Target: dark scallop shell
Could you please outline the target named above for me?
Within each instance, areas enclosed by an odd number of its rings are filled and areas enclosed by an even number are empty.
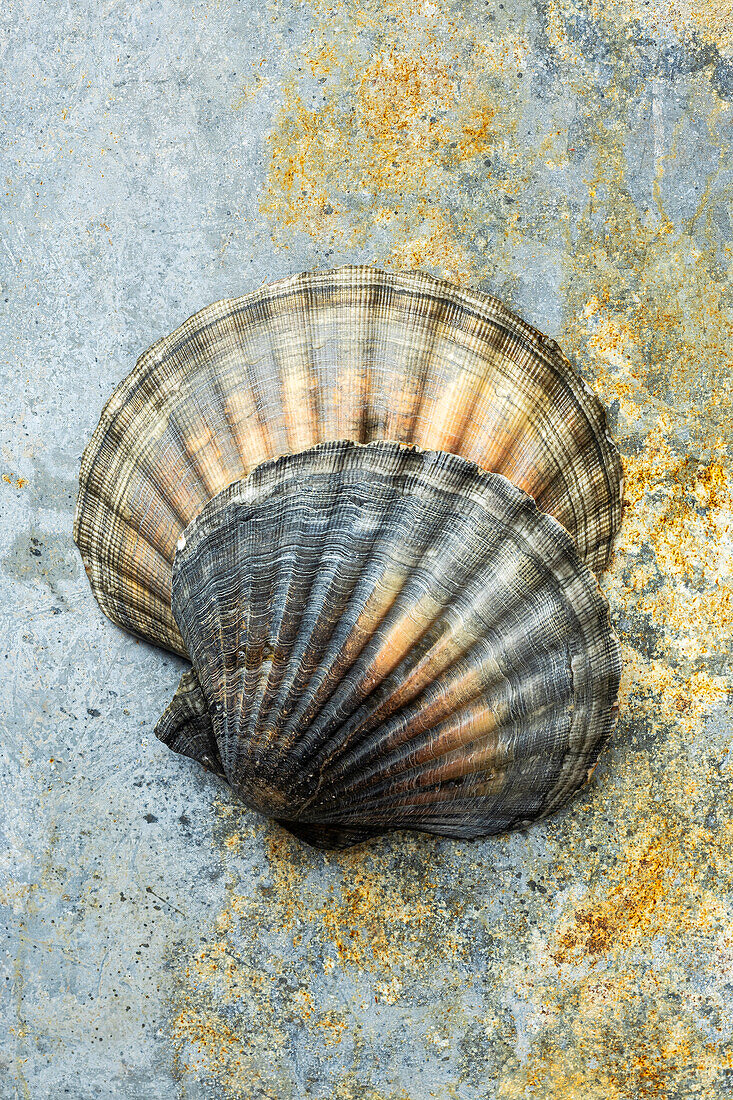
[[[163,742],[220,773],[246,805],[279,820],[302,838],[321,846],[345,845],[391,828],[414,829],[467,839],[526,824],[557,809],[587,778],[613,726],[620,671],[619,650],[599,586],[564,529],[503,475],[485,472],[461,457],[383,442],[363,446],[341,441],[266,463],[213,498],[180,537],[173,570],[173,614],[193,664],[156,731]]]
[[[554,342],[541,335],[495,299],[419,273],[386,273],[365,266],[302,274],[206,308],[148,350],[108,402],[82,462],[74,533],[98,603],[114,622],[152,642],[186,655],[184,643],[171,613],[171,571],[177,538],[213,496],[264,461],[330,440],[393,440],[460,454],[488,470],[499,472],[532,496],[571,533],[582,559],[594,570],[606,566],[621,510],[621,469],[618,453],[607,436],[603,408]]]

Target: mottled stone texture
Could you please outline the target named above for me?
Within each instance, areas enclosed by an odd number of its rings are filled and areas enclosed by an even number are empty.
[[[622,1100],[733,1096],[733,839],[729,700],[733,623],[731,541],[731,103],[733,73],[730,1],[376,0],[247,2],[26,3],[3,6],[2,398],[0,444],[3,802],[3,1015],[0,1074],[1,1099],[314,1100]],[[151,735],[184,664],[126,636],[99,613],[70,538],[78,461],[105,399],[144,347],[204,304],[290,272],[349,260],[429,270],[492,291],[563,346],[609,406],[626,466],[626,514],[613,565],[604,578],[626,658],[618,732],[589,789],[562,815],[514,836],[468,844],[397,835],[345,853],[317,853],[234,803],[216,779],[169,752]]]

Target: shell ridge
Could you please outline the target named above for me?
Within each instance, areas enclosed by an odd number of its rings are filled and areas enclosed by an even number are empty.
[[[300,764],[305,753],[311,750],[318,738],[332,731],[315,758],[320,761],[332,738],[338,737],[343,718],[349,716],[355,692],[359,702],[359,693],[364,691],[364,674],[374,656],[384,645],[385,635],[405,620],[405,606],[412,598],[414,590],[424,591],[426,587],[426,573],[418,571],[434,529],[445,521],[445,515],[437,512],[433,516],[433,525],[421,532],[421,541],[414,546],[406,568],[414,570],[408,582],[402,585],[386,613],[375,628],[371,638],[362,649],[334,692],[326,700],[332,711],[325,719],[321,716],[309,716],[309,730],[292,749],[288,766],[282,777],[285,782],[291,771]],[[424,462],[423,455],[436,452],[412,452],[416,457],[415,497],[419,500],[418,494],[425,483],[426,471],[433,466],[439,467],[444,464],[444,456]],[[430,628],[431,620],[417,627],[421,636]],[[446,523],[444,537],[449,540],[455,536]],[[460,471],[467,480],[471,475],[468,467]],[[454,507],[459,507],[465,502],[456,500]]]
[[[293,322],[276,346],[276,359],[284,422],[287,429],[287,452],[292,453],[300,452],[319,443],[318,388],[308,335],[311,330],[309,319],[313,310],[312,294],[307,284],[303,284],[291,298],[292,306],[290,318]]]
[[[401,437],[406,442],[412,439],[418,446],[425,446],[425,431],[420,426],[425,419],[424,409],[431,386],[431,378],[428,370],[423,369],[418,376],[418,385],[411,404],[409,422],[402,425]],[[416,361],[420,364],[432,364],[436,358],[433,354],[438,343],[445,310],[445,302],[433,299],[430,303],[430,310],[425,310],[425,316],[421,318],[423,325],[419,346],[422,357]],[[403,307],[403,312],[406,317],[411,317],[410,310]],[[414,333],[415,325],[411,318],[410,333]],[[405,384],[412,379],[403,378],[403,393]],[[411,299],[408,304],[412,304]]]
[[[208,597],[216,594],[217,578],[214,573],[205,574],[201,569],[197,558],[193,558],[194,576],[190,585],[188,574],[182,576],[178,566],[181,549],[189,542],[195,543],[195,536],[189,535],[189,539],[184,535],[174,561],[173,574],[172,610],[194,669],[206,707],[214,726],[213,736],[218,742],[219,751],[227,778],[230,774],[227,762],[227,747],[226,730],[221,740],[217,739],[218,709],[216,702],[217,689],[222,683],[226,688],[226,678],[222,678],[222,669],[215,670],[207,659],[206,650],[202,643],[201,633],[189,630],[185,619],[180,613],[179,607],[181,602],[187,603],[195,599],[205,607],[214,601]],[[201,628],[207,627],[212,616],[208,610],[201,618]],[[191,524],[185,531],[190,532]]]
[[[187,475],[193,474],[203,488],[203,503],[232,480],[227,467],[234,465],[233,475],[244,473],[224,407],[219,399],[219,432],[212,416],[215,404],[211,397],[222,396],[217,384],[215,365],[208,357],[206,345],[200,339],[193,342],[199,349],[198,370],[195,376],[186,377],[184,369],[175,363],[171,365],[178,379],[169,392],[161,392],[162,408],[166,410],[164,435],[173,436],[179,449],[189,459]],[[169,467],[162,454],[159,464],[162,478]]]
[[[375,729],[384,730],[384,719],[391,714],[390,706],[396,689],[403,688],[424,662],[429,661],[434,648],[433,637],[436,631],[440,631],[437,638],[438,644],[450,635],[450,623],[445,624],[456,604],[460,604],[464,592],[456,592],[440,609],[424,635],[405,656],[390,674],[366,696],[353,712],[340,725],[334,735],[335,745],[327,744],[314,760],[326,773],[345,751],[357,746],[364,739],[368,739]],[[475,633],[471,636],[464,632],[461,648],[448,656],[436,671],[436,675],[443,677],[468,657],[477,640]],[[406,701],[419,700],[429,684],[420,684],[413,693],[408,693]],[[503,613],[489,629],[495,631],[495,625],[501,625]],[[400,702],[398,706],[401,710],[404,704]]]
[[[246,476],[247,470],[239,445],[238,439],[232,420],[225,390],[218,372],[213,368],[216,364],[212,364],[200,388],[191,388],[191,393],[197,395],[203,391],[205,383],[210,386],[212,395],[216,398],[216,402],[208,402],[204,405],[207,426],[212,440],[216,440],[215,426],[212,421],[212,415],[217,405],[221,415],[220,421],[225,428],[224,438],[220,442],[220,448],[223,453],[220,459],[220,472],[219,477],[220,489],[234,481]]]
[[[418,591],[425,584],[442,586],[444,594],[442,599],[436,600],[434,615],[419,638],[414,639],[407,654],[387,674],[383,681],[386,698],[390,695],[392,681],[399,681],[412,660],[421,658],[423,640],[430,639],[430,632],[440,623],[455,601],[461,601],[464,595],[460,575],[453,575],[450,588],[433,572],[417,576]],[[342,695],[346,696],[345,706],[350,702],[347,693],[353,679],[359,688],[361,681],[359,677],[383,645],[383,632],[393,624],[387,619],[373,635],[369,648],[359,655],[360,664],[355,673],[342,681]],[[355,711],[332,716],[333,729],[331,740],[337,742],[337,752],[349,746],[345,724],[349,722]],[[461,536],[456,533],[454,516],[436,512],[436,524],[443,524],[446,542],[448,547]],[[511,508],[519,504],[531,503],[525,495],[503,478],[500,486],[512,489],[506,505]],[[375,698],[381,703],[380,684],[374,684],[360,698],[357,693],[355,705],[357,712],[362,703],[366,706]],[[413,590],[400,591],[400,603],[396,603],[390,612],[393,618],[403,616],[403,604],[412,599]],[[314,758],[320,767],[331,747],[328,739]],[[475,466],[463,467],[470,479],[475,480],[479,472]],[[441,545],[433,548],[437,559],[445,556],[445,549]],[[486,525],[486,537],[491,540],[493,520]],[[468,561],[461,564],[464,569],[475,568],[475,563]],[[487,554],[492,553],[492,544],[490,540],[484,549]],[[418,566],[423,557],[423,550],[412,564]],[[480,580],[476,580],[474,587],[480,588]],[[313,728],[313,737],[321,731]],[[461,506],[465,506],[465,501],[460,501]],[[333,704],[333,697],[328,701]]]
[[[324,556],[329,551],[334,530],[344,518],[343,494],[346,471],[345,455],[338,455],[330,470],[335,476],[327,482],[329,496],[324,501],[314,493],[310,506],[310,513],[331,512],[330,517],[318,528],[318,540],[310,557],[308,572],[301,582],[303,588],[297,589],[292,616],[293,621],[288,658],[277,671],[268,681],[268,688],[259,716],[260,721],[255,727],[255,734],[262,743],[275,740],[272,726],[271,711],[279,699],[282,681],[294,659],[294,641],[301,635],[301,629],[313,615],[314,585],[317,591],[324,572]],[[294,560],[302,567],[301,556],[297,555],[303,544],[297,539],[293,549]],[[304,512],[300,513],[299,522],[301,531]],[[288,609],[286,603],[282,609],[284,615]],[[317,488],[323,494],[322,482]],[[273,647],[277,649],[277,642],[273,639]],[[273,761],[267,771],[272,771]]]
[[[395,541],[401,541],[404,523],[409,523],[411,512],[407,511],[385,544],[377,545],[382,530],[379,523],[375,524],[374,534],[362,567],[362,575],[351,590],[348,603],[343,610],[329,637],[326,648],[319,655],[319,667],[301,693],[300,699],[282,732],[283,747],[290,749],[299,723],[312,721],[329,699],[333,689],[328,678],[347,673],[362,652],[366,636],[357,649],[349,648],[349,641],[364,610],[376,599],[376,619],[372,616],[370,620],[372,627],[376,627],[388,613],[399,593],[401,586],[395,578],[385,600],[379,596],[384,580],[387,563],[386,555]],[[412,451],[397,444],[389,444],[400,464],[395,474],[395,482],[402,485],[402,491],[411,508],[419,506],[419,497],[409,487],[415,479],[409,472],[409,467],[413,464]],[[391,493],[386,503],[386,508],[395,500],[395,493]]]
[[[370,536],[360,551],[360,557],[348,553],[348,547],[339,548],[338,555],[334,554],[332,566],[322,577],[322,583],[309,598],[287,672],[281,683],[279,693],[273,704],[278,716],[271,722],[269,729],[271,737],[279,740],[278,758],[282,757],[288,746],[287,736],[283,732],[283,725],[294,702],[293,695],[299,696],[299,704],[307,705],[310,691],[312,675],[319,670],[318,661],[326,674],[328,666],[322,661],[323,651],[327,650],[333,634],[346,611],[353,596],[355,587],[359,582],[359,575],[372,552],[375,540],[379,535],[379,523],[375,523]],[[318,625],[312,604],[332,592],[335,575],[339,562],[350,556],[349,571],[344,590],[333,606],[333,624],[322,638],[315,634]],[[382,515],[389,508],[394,499],[394,491],[381,501]],[[339,491],[344,491],[342,481]],[[299,721],[296,714],[293,722]]]
[[[330,650],[333,633],[342,620],[354,598],[354,585],[359,583],[359,569],[365,577],[364,560],[370,557],[375,541],[380,535],[380,519],[383,514],[383,509],[373,525],[372,535],[366,543],[360,560],[351,560],[349,567],[355,574],[335,611],[335,620],[325,639],[318,639],[318,649],[309,651],[309,647],[313,646],[313,631],[307,630],[300,635],[297,648],[293,652],[292,666],[304,671],[300,679],[289,676],[285,687],[287,694],[278,696],[277,706],[282,718],[286,717],[287,705],[296,691],[299,696],[296,711],[288,720],[287,730],[294,729],[299,722],[303,709],[307,707],[311,693],[311,686],[308,672],[318,660],[319,668],[314,671],[328,673],[329,665],[322,655],[324,644]],[[342,443],[332,443],[320,449],[322,454],[327,455],[337,448],[344,452],[343,476],[353,477],[354,473],[359,473],[357,459],[360,453],[359,444],[354,444],[345,451]],[[398,469],[402,469],[408,458],[396,444],[383,444],[384,450],[398,460]],[[271,728],[272,737],[281,737],[280,757],[289,746],[286,736],[282,735],[282,722],[277,722]],[[394,501],[394,488],[387,486],[388,491],[381,508],[389,508]]]
[[[237,582],[232,595],[232,604],[240,610],[232,617],[229,626],[234,642],[236,658],[234,682],[236,686],[232,694],[232,705],[224,708],[223,719],[225,730],[225,757],[228,776],[234,777],[238,749],[243,740],[243,722],[247,713],[246,701],[248,692],[251,688],[248,659],[249,655],[248,643],[253,610],[252,592],[256,581],[256,570],[243,571],[239,569],[233,572]],[[248,505],[243,503],[229,506],[232,512],[241,519]],[[247,742],[245,768],[249,763],[254,746]],[[237,524],[237,551],[240,546],[240,533]]]
[[[196,395],[196,388],[186,376],[183,367],[175,360],[160,365],[162,374],[150,378],[152,392],[145,406],[152,411],[143,419],[142,411],[134,418],[138,427],[133,472],[138,478],[154,454],[158,454],[158,460],[150,463],[167,494],[166,498],[173,510],[182,517],[184,526],[194,515],[175,502],[176,496],[187,482],[189,491],[196,493],[193,509],[202,508],[213,492],[221,487],[221,469],[217,473],[215,464],[205,454],[199,437],[189,435],[189,427],[200,419],[181,401],[181,390],[185,391],[185,397],[193,401],[197,412],[201,412]],[[115,451],[124,459],[125,452],[121,445],[125,435],[118,430]],[[210,427],[204,418],[204,438],[212,435]],[[170,461],[170,453],[173,449],[177,452],[175,467]],[[152,428],[157,418],[156,428]]]
[[[147,511],[137,517],[137,524],[123,514],[118,502],[125,490],[124,486],[116,485],[117,498],[111,494],[111,484],[90,479],[78,497],[74,527],[74,539],[84,561],[97,561],[99,566],[92,586],[105,613],[118,623],[149,640],[152,635],[159,644],[185,655],[185,648],[177,633],[170,611],[170,563],[154,540],[154,533],[146,531]],[[157,601],[163,605],[158,615],[150,619],[151,627],[140,623],[136,626],[128,614],[122,622],[120,614],[112,614],[104,593],[122,585],[130,594],[127,598],[133,607],[138,605],[138,599],[131,594],[140,590],[141,582],[148,585]],[[94,520],[106,507],[117,514],[118,537],[110,542],[103,541],[104,532]],[[147,545],[150,564],[150,573],[140,575],[135,547],[139,539]],[[163,627],[162,635],[158,628],[158,623]],[[165,544],[171,540],[167,535]]]
[[[551,776],[560,770],[564,752],[547,755],[547,729],[540,714],[535,749],[523,757],[515,775],[508,776],[508,769],[516,763],[515,748],[510,736],[506,736],[502,753],[491,734],[475,742],[473,756],[466,756],[459,750],[445,755],[440,770],[436,769],[426,775],[417,765],[383,781],[378,787],[367,792],[369,797],[362,802],[352,798],[347,805],[311,807],[305,815],[326,823],[335,818],[344,822],[378,823],[386,816],[390,819],[394,808],[411,812],[417,807],[450,801],[450,809],[455,813],[459,802],[483,797],[487,776],[485,769],[490,762],[493,766],[488,776],[494,798],[491,809],[493,815],[505,810],[508,819],[515,820],[546,815],[541,795],[551,789],[551,780],[545,780],[536,791],[529,790],[521,781],[523,773],[529,773],[536,785],[537,779],[532,766],[538,761],[543,762]],[[587,770],[587,756],[572,754],[574,760],[581,759],[580,775]],[[531,796],[531,805],[520,805],[525,792]],[[505,728],[510,731],[516,720]]]
[[[170,610],[170,593],[165,588],[165,575],[162,570],[140,571],[141,560],[106,559],[104,567],[95,556],[95,538],[84,531],[79,547],[85,569],[95,592],[101,609],[108,617],[130,632],[147,640],[149,631],[155,631],[158,643],[186,657],[185,647],[178,641],[176,625]],[[140,541],[147,546],[154,562],[159,551],[141,536]],[[146,590],[142,589],[141,582],[147,577],[150,587]]]
[[[367,789],[370,800],[390,790],[393,785],[414,774],[427,762],[437,768],[482,745],[493,745],[495,767],[508,767],[514,759],[517,743],[511,739],[510,733],[520,719],[541,723],[543,731],[547,729],[545,717],[556,703],[552,700],[540,700],[525,708],[516,709],[517,685],[509,681],[504,699],[498,691],[492,700],[481,695],[414,739],[406,739],[391,752],[337,787],[321,788],[315,801],[319,805],[341,802],[353,803],[355,795]],[[562,695],[570,695],[570,685]]]
[[[222,655],[222,695],[225,700],[233,699],[233,706],[224,705],[220,713],[215,716],[216,723],[220,729],[223,742],[223,756],[227,778],[231,782],[230,777],[235,774],[236,750],[240,743],[243,708],[242,703],[246,686],[247,653],[246,640],[250,620],[252,573],[242,574],[241,569],[235,572],[235,584],[230,598],[232,603],[239,608],[239,614],[220,620],[220,648]],[[227,659],[231,655],[229,666]]]
[[[288,531],[283,510],[288,504],[282,492],[275,496],[277,507],[273,517],[274,525],[268,525],[268,543],[257,554],[256,503],[253,511],[235,522],[238,542],[251,549],[248,555],[252,563],[252,579],[249,589],[248,609],[249,613],[245,664],[248,672],[240,725],[245,742],[248,746],[247,762],[253,775],[257,774],[264,747],[258,740],[255,733],[273,660],[273,615],[275,608],[275,596],[281,577],[285,578],[288,565],[295,560],[295,550],[287,545]],[[230,568],[235,578],[241,574],[240,561],[243,556],[237,545]],[[221,526],[212,530],[223,539],[227,537],[227,527]],[[300,510],[302,523],[302,513],[308,503],[302,500]]]
[[[478,643],[435,684],[431,684],[415,699],[392,714],[377,729],[369,728],[366,736],[347,753],[345,758],[337,756],[323,770],[322,789],[341,790],[342,784],[348,782],[347,774],[350,765],[365,767],[385,748],[397,753],[408,739],[416,745],[417,741],[430,735],[435,728],[446,720],[450,712],[440,706],[444,692],[450,694],[457,684],[468,681],[469,687],[461,698],[462,706],[467,707],[483,696],[487,706],[492,698],[494,707],[505,706],[509,712],[517,688],[509,673],[497,659],[499,640],[498,625],[483,641]],[[532,671],[532,661],[539,664],[539,657],[534,648],[534,638],[524,635],[525,645],[514,653],[514,659],[525,671],[525,692],[527,688],[527,670]],[[564,643],[564,639],[540,655],[544,659],[559,654]],[[457,717],[462,712],[459,705],[452,711]],[[418,727],[411,733],[412,722]]]
[[[423,300],[418,298],[409,314],[404,308],[398,312],[399,303],[395,288],[391,287],[390,303],[396,319],[394,326],[397,330],[393,342],[400,345],[391,350],[391,372],[389,389],[386,393],[386,412],[385,437],[407,442],[414,438],[415,426],[427,383],[427,372],[420,369],[422,363],[429,362],[436,336],[434,327],[429,324],[433,314],[422,308]]]
[[[167,560],[151,537],[147,535],[141,526],[137,527],[127,518],[120,516],[120,522],[131,534],[134,538],[138,539],[146,545],[153,560],[168,564]],[[100,542],[101,533],[93,527],[87,527],[81,520],[79,533],[75,540],[83,559],[89,558],[89,552],[96,548],[96,544]],[[169,598],[170,592],[170,586],[164,577],[158,578],[156,574],[151,574],[156,585],[156,591]],[[122,571],[129,570],[129,565],[121,558],[117,567]]]
[[[597,508],[591,526],[590,517],[581,513],[567,496],[558,498],[557,505],[553,500],[553,493],[556,495],[558,476],[548,482],[536,499],[542,510],[553,515],[574,538],[576,544],[588,557],[588,562],[596,573],[608,565],[621,517],[622,499],[620,487],[621,461],[617,451],[614,462],[614,477],[619,488],[617,496],[612,493],[611,478],[607,469],[595,470],[596,476],[603,476],[608,493],[606,501]],[[577,482],[579,490],[585,493],[593,490],[593,485],[588,480],[588,472],[583,470],[583,475]],[[578,453],[579,460],[595,446],[589,438]],[[569,523],[565,515],[569,507],[573,520]],[[604,549],[604,544],[609,547],[608,552]]]
[[[166,506],[184,526],[190,517],[171,491],[167,479],[159,486],[154,479],[153,471],[157,472],[159,467],[165,470],[168,464],[163,459],[150,468],[146,468],[145,457],[150,447],[139,449],[135,457],[135,464],[123,476],[125,456],[124,447],[124,435],[113,430],[112,426],[101,441],[97,461],[87,474],[80,474],[80,486],[78,514],[85,514],[88,496],[96,497],[97,502],[116,510],[120,500],[126,501],[128,487],[135,485],[135,491],[140,492],[145,485],[153,499],[157,493],[162,495]],[[158,446],[161,436],[157,435],[152,446]],[[145,432],[145,425],[141,425],[141,434]],[[84,498],[81,488],[83,478]]]
[[[437,800],[442,799],[447,784],[470,787],[470,780],[478,775],[482,784],[488,776],[497,781],[499,776],[504,778],[512,759],[508,738],[504,745],[504,753],[500,753],[495,730],[491,731],[457,748],[448,751],[437,758],[411,764],[405,761],[406,766],[394,775],[383,776],[378,782],[346,791],[345,802],[338,806],[339,814],[345,803],[354,813],[379,814],[398,805],[403,809],[413,793],[426,797],[431,791]]]
[[[385,354],[382,346],[383,336],[386,326],[382,324],[382,318],[387,309],[389,290],[385,284],[373,283],[362,299],[360,313],[360,337],[357,347],[357,360],[363,364],[361,375],[361,415],[357,439],[364,444],[375,438],[383,437],[385,428],[384,379],[380,390],[374,380],[384,373]]]

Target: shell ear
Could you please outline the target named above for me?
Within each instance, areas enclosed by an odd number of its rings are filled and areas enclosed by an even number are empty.
[[[376,828],[352,828],[321,825],[317,823],[308,823],[278,819],[277,823],[297,838],[316,848],[329,850],[349,848],[383,834],[387,830]]]
[[[220,760],[208,707],[195,671],[189,668],[182,676],[173,699],[155,727],[155,735],[172,750],[195,760],[207,769],[224,778],[225,773]]]

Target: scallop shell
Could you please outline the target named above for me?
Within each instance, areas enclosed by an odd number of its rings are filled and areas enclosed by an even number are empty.
[[[613,725],[620,670],[619,650],[599,586],[564,529],[504,476],[485,472],[461,457],[382,442],[365,446],[339,441],[263,464],[249,477],[218,493],[184,531],[173,568],[173,613],[194,666],[155,731],[172,748],[219,772],[247,805],[277,819],[309,842],[324,846],[349,844],[386,829],[409,828],[465,839],[518,827],[555,810],[586,780]]]
[[[186,654],[171,609],[171,570],[177,539],[213,496],[266,460],[336,438],[364,442],[385,438],[462,455],[486,469],[501,472],[569,530],[584,561],[593,569],[605,567],[620,517],[620,460],[606,432],[602,406],[556,346],[496,300],[423,274],[386,273],[366,267],[346,267],[288,278],[240,298],[218,302],[189,319],[171,335],[151,346],[110,399],[83,457],[74,533],[98,603],[114,622],[156,644]]]

